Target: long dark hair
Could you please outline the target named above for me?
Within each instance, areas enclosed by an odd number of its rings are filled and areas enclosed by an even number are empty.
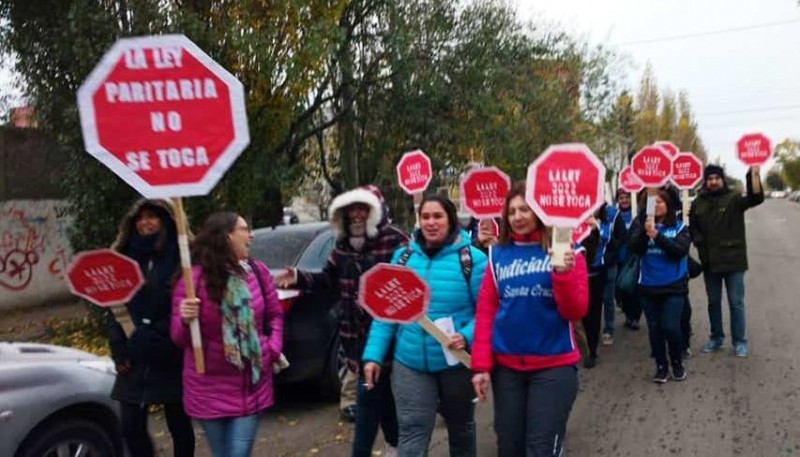
[[[517,181],[512,187],[506,196],[503,206],[502,213],[502,218],[499,230],[498,242],[501,244],[507,244],[511,242],[511,229],[509,221],[509,208],[511,200],[517,197],[525,198],[526,188],[526,181]],[[540,242],[545,251],[549,250],[551,239],[551,229],[544,224],[538,216],[534,213],[537,223],[537,229],[542,237]]]
[[[242,273],[242,269],[236,256],[230,246],[229,235],[235,228],[239,217],[238,213],[226,211],[213,213],[207,218],[191,247],[193,262],[201,264],[206,282],[206,287],[209,298],[220,303],[223,298],[229,277],[232,272]]]
[[[676,204],[669,191],[663,189],[659,189],[657,193],[658,197],[664,201],[666,205],[666,214],[662,217],[661,223],[666,226],[674,226],[677,222],[677,211],[675,206]]]
[[[429,202],[437,202],[442,206],[445,211],[448,221],[448,236],[453,235],[453,233],[460,229],[460,225],[456,208],[454,203],[447,198],[437,194],[429,194],[425,196],[420,204],[417,212],[420,219],[422,214],[422,209],[425,204]]]

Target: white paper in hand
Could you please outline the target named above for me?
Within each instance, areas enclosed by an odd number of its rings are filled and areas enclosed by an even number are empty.
[[[436,326],[449,336],[455,334],[455,330],[453,318],[449,316],[447,317],[440,318],[433,321]],[[444,354],[447,362],[449,366],[454,366],[460,363],[458,359],[442,344]]]

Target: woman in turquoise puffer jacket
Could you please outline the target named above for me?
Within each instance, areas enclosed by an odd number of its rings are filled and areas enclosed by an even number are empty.
[[[399,425],[398,456],[425,456],[427,452],[437,413],[437,405],[447,424],[451,456],[476,456],[473,392],[470,370],[453,359],[448,360],[442,345],[415,323],[402,325],[373,321],[363,357],[366,381],[369,389],[380,374],[380,368],[394,345],[392,380]],[[400,248],[393,256],[392,264],[403,264],[412,269],[427,283],[432,293],[427,316],[435,322],[441,320],[447,326],[452,323],[449,349],[469,349],[473,337],[475,302],[486,265],[486,255],[471,244],[469,236],[459,227],[455,205],[448,199],[433,195],[423,199],[418,212],[420,226],[408,248]]]

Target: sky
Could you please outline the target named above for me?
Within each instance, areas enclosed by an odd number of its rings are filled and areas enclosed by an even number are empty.
[[[556,24],[562,29],[593,44],[602,44],[628,57],[627,87],[635,92],[646,64],[650,62],[659,87],[687,93],[698,124],[700,136],[712,161],[718,157],[730,175],[742,179],[747,168],[736,159],[735,143],[744,133],[763,132],[772,140],[773,147],[786,138],[800,139],[800,4],[794,0],[511,0],[523,19]]]

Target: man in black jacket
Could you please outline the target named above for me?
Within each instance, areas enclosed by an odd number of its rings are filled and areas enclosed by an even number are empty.
[[[702,352],[709,353],[720,350],[723,346],[724,336],[722,323],[721,300],[722,285],[724,281],[728,297],[731,317],[731,332],[734,354],[740,357],[747,357],[748,351],[745,328],[744,274],[748,267],[744,215],[745,210],[763,203],[764,195],[759,176],[760,169],[756,166],[750,168],[746,177],[746,197],[728,188],[723,168],[712,164],[705,167],[703,187],[692,205],[690,213],[690,230],[702,264],[708,299],[708,309],[711,328],[710,341],[702,348]]]

